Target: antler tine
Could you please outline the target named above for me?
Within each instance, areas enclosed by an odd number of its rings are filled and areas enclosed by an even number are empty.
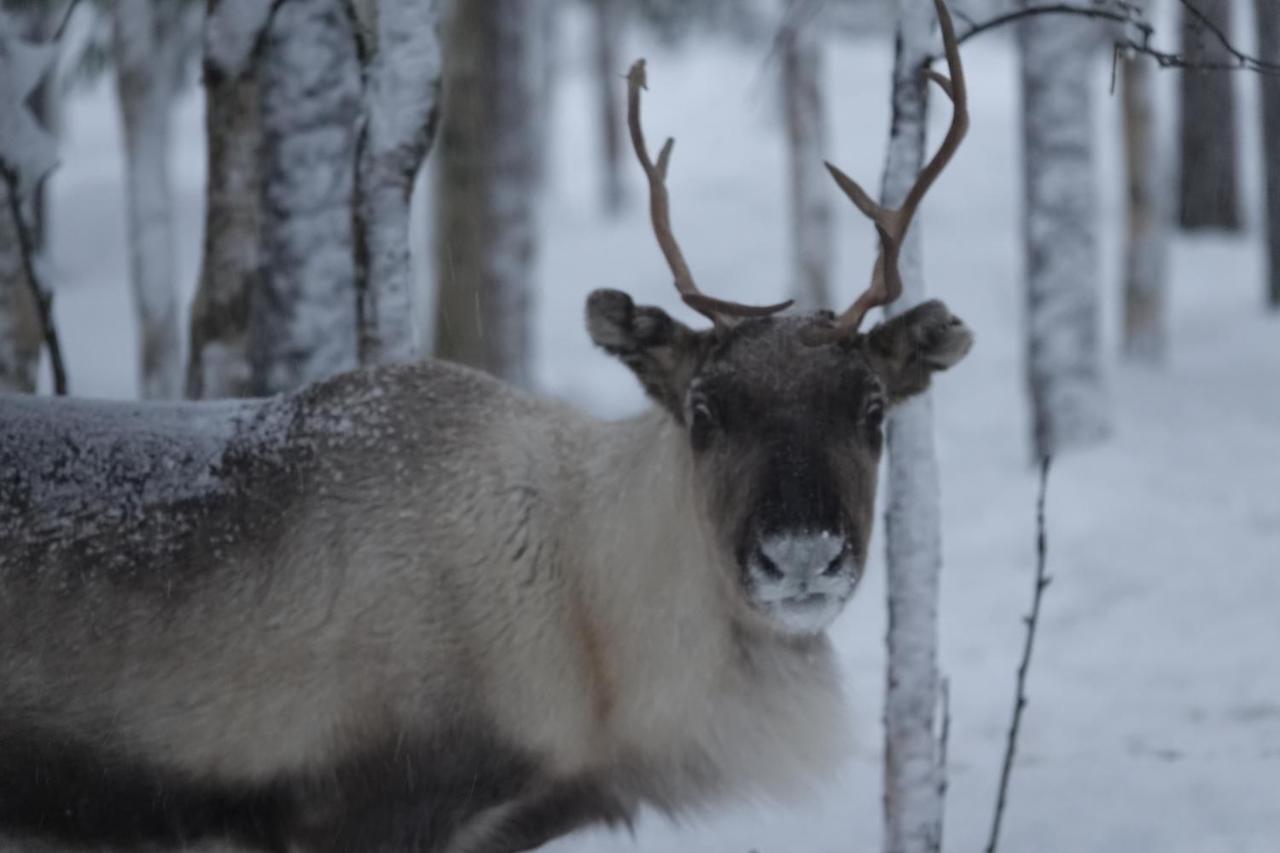
[[[855,181],[830,163],[825,164],[839,187],[857,208],[873,222],[879,235],[880,249],[869,286],[836,321],[834,334],[838,337],[856,332],[865,316],[872,308],[890,304],[902,294],[902,282],[897,260],[902,242],[923,197],[954,155],[968,130],[967,89],[952,18],[943,0],[934,0],[940,25],[950,78],[931,70],[924,71],[928,79],[936,83],[954,104],[951,124],[939,149],[920,173],[898,209],[890,209],[878,203]]]
[[[627,118],[630,137],[638,160],[648,180],[650,201],[650,217],[655,236],[673,274],[675,286],[687,304],[719,326],[723,325],[726,317],[744,317],[767,316],[791,306],[791,301],[767,306],[751,306],[723,300],[703,294],[697,287],[672,230],[670,218],[669,197],[665,184],[665,180],[674,143],[674,138],[668,138],[661,149],[656,163],[650,158],[641,125],[640,110],[640,91],[647,88],[645,59],[637,59],[627,74],[628,90]]]

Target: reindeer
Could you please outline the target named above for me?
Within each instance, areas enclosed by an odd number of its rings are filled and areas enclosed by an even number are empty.
[[[862,333],[865,312],[899,295],[898,249],[921,199],[956,150],[967,127],[965,85],[953,27],[942,0],[936,0],[951,78],[932,75],[955,105],[950,132],[899,210],[884,209],[834,166],[836,182],[876,226],[881,247],[869,287],[845,313],[781,314],[788,304],[754,307],[714,298],[698,290],[672,232],[665,181],[672,141],[651,161],[639,120],[644,61],[628,74],[629,133],[649,184],[653,228],[683,300],[712,322],[698,331],[615,290],[595,291],[585,306],[592,341],[632,369],[655,406],[633,419],[604,423],[462,367],[435,362],[354,371],[279,398],[209,404],[141,405],[6,398],[0,404],[0,832],[37,843],[138,848],[208,842],[265,850],[506,852],[530,849],[593,821],[626,826],[642,804],[675,815],[730,797],[784,795],[824,779],[842,755],[848,716],[824,631],[856,590],[867,557],[885,413],[966,355],[973,336],[940,302],[928,302]]]

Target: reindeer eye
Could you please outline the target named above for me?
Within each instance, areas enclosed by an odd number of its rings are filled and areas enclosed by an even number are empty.
[[[867,403],[864,414],[865,421],[870,428],[878,430],[883,423],[885,412],[884,400],[878,398],[874,398]]]
[[[703,449],[709,444],[712,433],[716,426],[717,421],[711,408],[705,400],[699,399],[692,402],[690,408],[690,428],[691,438],[694,448],[699,450]]]

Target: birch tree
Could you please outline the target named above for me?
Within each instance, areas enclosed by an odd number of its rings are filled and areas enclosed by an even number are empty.
[[[434,141],[439,107],[442,68],[439,32],[440,3],[436,0],[360,0],[353,5],[360,15],[359,30],[364,80],[363,115],[359,140],[355,236],[359,357],[361,364],[407,360],[417,356],[413,327],[413,287],[408,243],[409,204],[415,178]]]
[[[1185,229],[1215,228],[1237,230],[1242,226],[1239,212],[1235,89],[1235,75],[1218,71],[1189,69],[1181,71],[1179,221]],[[1180,7],[1182,18],[1182,54],[1189,63],[1230,62],[1232,56],[1196,15]],[[1231,33],[1232,0],[1196,0],[1195,9],[1223,33]]]
[[[815,309],[831,305],[832,221],[828,181],[821,164],[826,157],[828,130],[822,75],[824,63],[818,20],[819,3],[783,0],[784,16],[778,37],[780,50],[788,161],[792,267],[791,293],[800,309]]]
[[[1068,447],[1096,442],[1106,434],[1108,426],[1101,362],[1098,278],[1097,203],[1094,172],[1091,63],[1098,40],[1094,22],[1071,16],[1034,16],[1019,22],[1024,153],[1024,235],[1026,260],[1027,374],[1031,401],[1034,454],[1039,459]]]
[[[26,274],[18,232],[18,223],[12,215],[12,200],[7,182],[0,180],[0,391],[35,392],[41,340],[39,317],[32,284]]]
[[[171,108],[182,57],[181,23],[185,4],[152,0],[117,0],[113,7],[112,60],[114,64],[125,148],[126,216],[132,290],[140,337],[140,388],[144,398],[171,398],[179,393],[181,370],[176,291],[172,204],[169,162]]]
[[[55,141],[40,124],[31,109],[32,95],[47,78],[56,56],[56,45],[29,43],[24,37],[24,21],[0,8],[0,390],[30,392],[35,390],[42,334],[40,307],[37,297],[38,282],[32,279],[38,260],[31,205],[43,181],[55,164]]]
[[[450,23],[444,81],[444,99],[448,107],[441,129],[436,205],[435,263],[438,288],[435,340],[437,356],[480,367],[520,385],[529,383],[531,293],[535,245],[535,198],[539,180],[538,93],[542,86],[536,46],[541,19],[540,0],[493,0],[484,3],[456,2]]]
[[[939,477],[933,433],[932,395],[927,391],[899,405],[889,417],[886,433],[888,453],[886,524],[886,549],[888,624],[888,662],[885,708],[884,850],[888,853],[924,853],[941,850],[944,778],[935,728],[940,686],[937,657],[937,615],[941,561],[941,518]],[[897,35],[892,88],[892,121],[881,191],[881,205],[895,209],[904,203],[924,164],[928,101],[927,79],[921,73],[936,46],[932,34],[935,17],[947,14],[937,0],[898,0]],[[920,224],[908,231],[899,251],[898,265],[903,283],[902,295],[886,307],[887,316],[897,316],[925,300]]]
[[[1260,78],[1262,99],[1265,171],[1265,208],[1268,264],[1267,302],[1272,310],[1280,311],[1280,77],[1263,74]],[[1272,0],[1255,0],[1255,12],[1258,35],[1258,49],[1264,61],[1280,64],[1280,4]]]
[[[191,312],[189,353],[185,394],[192,399],[247,396],[251,390],[248,344],[249,304],[253,284],[261,272],[260,230],[262,226],[262,142],[260,73],[255,56],[272,7],[262,0],[207,0],[203,44],[203,72],[208,150],[203,259]]]
[[[279,0],[265,32],[261,62],[263,157],[262,274],[250,297],[249,346],[252,391],[259,394],[278,393],[356,366],[357,353],[354,243],[355,158],[361,89],[356,42],[343,0]]]
[[[1127,223],[1124,268],[1124,352],[1133,359],[1149,362],[1163,362],[1167,345],[1168,312],[1166,279],[1167,251],[1166,209],[1161,166],[1162,162],[1155,116],[1155,94],[1151,63],[1146,57],[1133,56],[1124,60],[1122,74],[1125,161],[1127,181]]]

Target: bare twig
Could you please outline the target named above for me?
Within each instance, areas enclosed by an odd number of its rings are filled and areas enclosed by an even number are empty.
[[[995,853],[1006,803],[1009,783],[1023,711],[1028,703],[1026,684],[1043,595],[1052,580],[1046,573],[1047,543],[1045,508],[1048,478],[1051,459],[1046,455],[1041,462],[1038,497],[1036,507],[1037,545],[1037,560],[1031,610],[1024,620],[1026,631],[1021,659],[1017,670],[1014,703],[1007,739],[990,837],[986,849],[986,853]]]
[[[1123,0],[1113,0],[1109,3],[1096,2],[1090,5],[1067,2],[1047,3],[1023,7],[980,22],[967,21],[969,28],[958,36],[961,44],[981,34],[1027,18],[1049,14],[1070,15],[1120,23],[1132,28],[1136,35],[1117,39],[1113,43],[1117,53],[1126,51],[1151,57],[1159,67],[1192,70],[1249,71],[1257,73],[1280,75],[1280,64],[1260,59],[1235,47],[1225,33],[1205,16],[1190,0],[1179,0],[1181,6],[1205,28],[1224,48],[1231,57],[1230,61],[1209,61],[1191,60],[1180,54],[1161,50],[1151,44],[1156,28],[1143,17],[1140,8]],[[930,57],[929,63],[941,57]]]
[[[940,799],[945,803],[945,795],[948,788],[947,766],[950,729],[951,724],[949,679],[944,677],[940,681],[941,725],[939,736],[938,765],[938,786]]]
[[[16,172],[0,158],[0,177],[6,185],[9,212],[13,219],[18,241],[19,252],[25,277],[32,291],[37,307],[46,347],[49,353],[55,395],[64,396],[68,393],[67,378],[57,331],[52,315],[52,294],[40,281],[35,262],[36,242],[23,213]]]

